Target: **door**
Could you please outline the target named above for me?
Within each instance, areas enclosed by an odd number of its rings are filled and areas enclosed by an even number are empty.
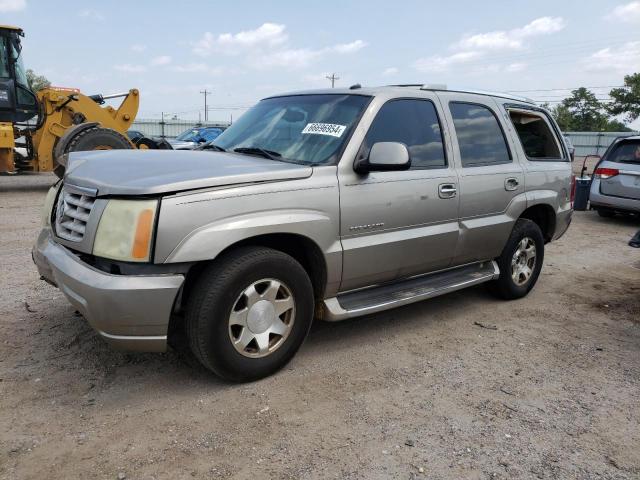
[[[343,275],[341,291],[349,290],[449,267],[452,259],[458,235],[457,213],[458,209],[457,175],[447,160],[445,135],[439,118],[439,112],[431,94],[425,94],[425,98],[390,99],[382,105],[366,133],[355,158],[367,158],[372,145],[377,142],[402,142],[408,147],[411,161],[411,168],[405,171],[371,172],[365,175],[354,172],[352,158],[341,164],[339,170],[341,217],[341,238],[343,249]]]
[[[453,261],[457,265],[494,258],[499,256],[513,228],[514,219],[507,214],[507,210],[513,201],[520,195],[523,202],[525,189],[523,169],[519,162],[515,159],[507,139],[501,117],[496,112],[497,105],[491,97],[486,96],[443,93],[438,94],[444,104],[447,118],[452,128],[454,151],[458,164],[460,201],[459,207],[460,233],[458,244]]]

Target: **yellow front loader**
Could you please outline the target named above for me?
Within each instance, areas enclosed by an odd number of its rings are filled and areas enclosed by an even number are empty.
[[[21,56],[21,41],[24,32],[16,27],[0,26],[0,173],[41,172],[56,171],[64,169],[59,160],[67,153],[75,151],[141,148],[171,148],[165,141],[157,142],[144,137],[133,144],[126,135],[137,114],[139,103],[139,92],[135,88],[120,94],[87,96],[74,89],[51,87],[42,89],[35,93],[29,87]],[[123,98],[118,109],[105,104],[105,100]]]

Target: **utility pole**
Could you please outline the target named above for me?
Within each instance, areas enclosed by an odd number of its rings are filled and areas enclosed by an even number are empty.
[[[331,88],[334,88],[335,82],[335,81],[340,79],[341,78],[335,75],[337,74],[333,73],[331,75],[327,75],[325,78],[331,81]]]
[[[208,91],[205,89],[204,91],[200,91],[200,93],[204,95],[204,105],[205,117],[205,121],[208,121],[208,115],[207,100],[207,96],[211,94],[213,92]]]

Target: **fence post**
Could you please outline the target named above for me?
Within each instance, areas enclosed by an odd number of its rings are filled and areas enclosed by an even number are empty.
[[[164,139],[165,139],[165,125],[164,116],[164,112],[162,112],[161,115],[161,119],[160,123],[161,129],[161,138]]]

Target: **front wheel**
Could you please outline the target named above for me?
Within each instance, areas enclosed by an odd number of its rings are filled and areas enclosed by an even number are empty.
[[[294,355],[306,337],[312,321],[314,300],[311,282],[305,270],[295,259],[281,252],[269,248],[247,247],[232,252],[215,262],[202,273],[187,303],[186,319],[187,331],[192,351],[205,367],[224,378],[233,381],[251,381],[270,375],[284,366]]]
[[[541,270],[544,257],[544,238],[538,225],[529,219],[518,219],[503,252],[497,260],[500,271],[500,277],[492,283],[494,292],[499,296],[505,299],[515,299],[523,297],[534,287]]]

